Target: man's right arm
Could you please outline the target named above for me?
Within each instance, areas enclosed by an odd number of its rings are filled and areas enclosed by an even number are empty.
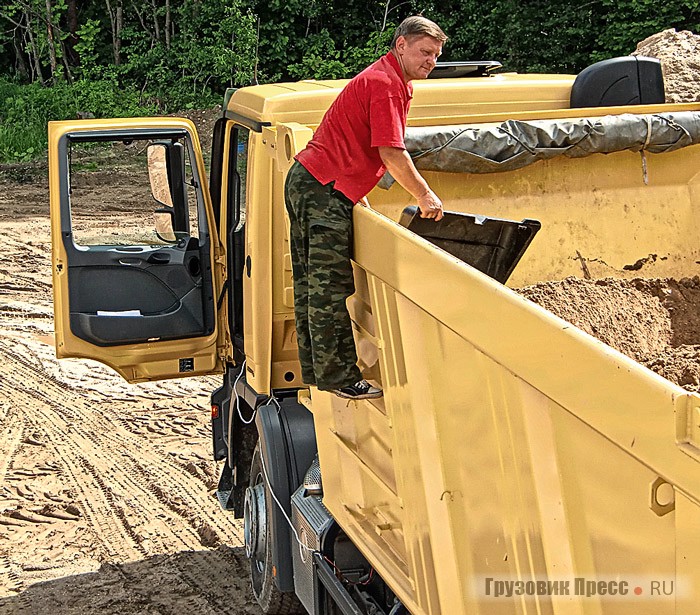
[[[387,147],[383,146],[378,148],[380,156],[386,168],[399,184],[416,199],[423,218],[433,218],[437,221],[443,218],[443,206],[439,198],[430,188],[427,183],[417,170],[408,152],[404,149],[396,147]]]

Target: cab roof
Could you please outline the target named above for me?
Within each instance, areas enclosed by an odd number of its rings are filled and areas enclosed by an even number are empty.
[[[542,118],[542,111],[568,109],[570,93],[575,76],[571,75],[505,73],[492,76],[415,81],[413,99],[408,118],[408,126],[415,126],[451,123],[496,121],[504,117],[516,117],[529,114]],[[256,123],[267,124],[294,122],[314,127],[319,124],[324,113],[349,80],[306,80],[296,82],[251,86],[236,90],[227,98],[226,113],[231,118],[246,118]]]
[[[671,104],[632,104],[612,103],[619,106],[607,106],[601,102],[589,103],[597,106],[572,108],[570,103],[574,84],[578,80],[576,75],[503,73],[474,77],[430,79],[414,81],[414,96],[408,117],[408,126],[431,126],[455,124],[477,124],[501,122],[509,119],[528,120],[603,116],[627,113],[651,113],[671,109],[675,111],[697,110],[697,103]],[[225,105],[225,116],[254,128],[281,123],[295,122],[315,129],[330,105],[349,80],[306,80],[296,82],[251,86],[228,92]],[[640,58],[625,57],[598,62],[587,70],[596,68],[599,81],[598,88],[606,92],[617,77],[607,73],[621,62],[635,62]],[[597,94],[589,100],[597,101]]]

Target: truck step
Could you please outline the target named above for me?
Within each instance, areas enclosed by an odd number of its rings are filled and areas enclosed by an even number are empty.
[[[227,511],[233,511],[234,509],[232,498],[231,499],[232,490],[218,490],[215,492],[221,508]]]

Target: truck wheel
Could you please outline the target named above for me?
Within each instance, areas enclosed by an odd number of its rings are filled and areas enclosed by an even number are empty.
[[[260,447],[259,442],[254,449],[251,465],[249,486],[246,490],[244,504],[244,535],[246,554],[250,561],[251,579],[254,594],[259,605],[266,615],[289,615],[305,612],[294,593],[281,592],[277,587],[273,577],[272,544],[269,538],[271,507],[277,505],[273,500],[266,485],[262,467]]]

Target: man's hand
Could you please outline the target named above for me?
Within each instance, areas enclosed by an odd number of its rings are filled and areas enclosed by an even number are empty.
[[[387,169],[400,185],[416,199],[423,218],[431,218],[438,222],[444,216],[442,203],[435,193],[431,190],[426,182],[416,169],[410,156],[405,149],[390,147],[379,147],[379,153],[382,160]]]
[[[421,218],[433,218],[436,222],[442,219],[444,215],[442,202],[433,191],[429,189],[427,192],[418,198],[418,206],[420,210],[420,214]]]

